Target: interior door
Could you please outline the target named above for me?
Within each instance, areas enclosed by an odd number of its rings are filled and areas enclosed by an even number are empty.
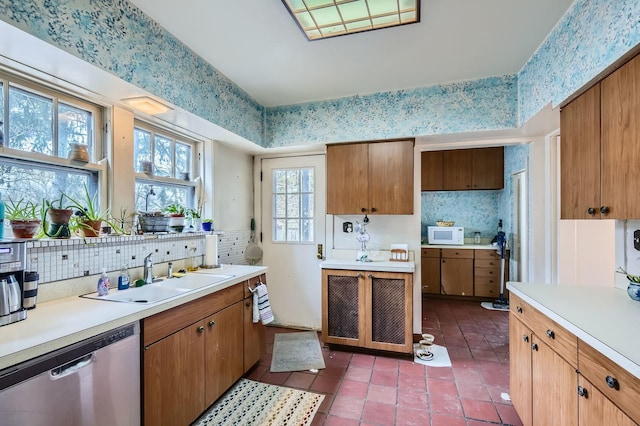
[[[325,155],[310,155],[306,156],[266,159],[261,161],[262,177],[261,193],[262,203],[262,218],[261,223],[263,255],[263,264],[269,268],[269,299],[276,323],[280,325],[321,330],[321,271],[319,266],[318,249],[319,243],[326,250],[325,240],[326,188]]]

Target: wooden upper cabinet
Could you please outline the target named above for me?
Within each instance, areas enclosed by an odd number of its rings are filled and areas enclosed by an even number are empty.
[[[425,151],[421,153],[421,191],[439,191],[443,190],[443,151]]]
[[[422,180],[421,191],[462,190],[475,190],[502,189],[504,185],[504,147],[491,147],[487,148],[466,149],[442,151],[426,151],[421,153],[421,176]]]
[[[413,184],[414,180],[413,165],[414,161],[413,150],[414,140],[399,141],[327,145],[327,214],[386,214],[390,215],[413,214]]]
[[[472,189],[502,189],[504,186],[504,147],[491,147],[485,148],[473,149],[472,182]]]
[[[640,218],[640,197],[634,190],[640,180],[640,56],[636,56],[601,82],[601,136],[602,140],[601,149],[601,206],[610,211],[605,217],[612,219],[635,219]]]
[[[473,149],[466,149],[464,150],[458,150],[444,151],[444,169],[443,190],[472,190],[472,179]]]
[[[561,139],[560,143],[561,159],[561,219],[583,219],[599,217],[600,201],[600,85],[598,84],[561,109]]]

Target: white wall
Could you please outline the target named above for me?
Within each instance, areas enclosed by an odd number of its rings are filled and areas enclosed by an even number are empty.
[[[206,155],[213,155],[213,216],[215,230],[245,230],[250,228],[250,220],[254,213],[254,179],[253,156],[244,152],[240,151],[220,142],[213,142],[213,154],[208,154],[210,150],[205,150]],[[205,174],[210,174],[210,171],[205,171]]]

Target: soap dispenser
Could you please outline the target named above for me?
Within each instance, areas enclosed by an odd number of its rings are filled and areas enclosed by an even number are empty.
[[[104,296],[108,295],[110,287],[110,280],[106,272],[106,268],[103,268],[101,276],[98,281],[97,288],[98,296]]]

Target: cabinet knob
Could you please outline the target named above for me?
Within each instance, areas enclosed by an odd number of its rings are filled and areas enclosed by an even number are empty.
[[[372,207],[371,210],[371,212],[375,212],[378,210],[376,208]]]
[[[371,279],[374,278],[373,274],[368,274],[367,277]]]
[[[609,207],[605,206],[601,206],[600,209],[600,213],[603,214],[608,214],[610,210]]]
[[[363,213],[367,211],[367,209],[363,207],[361,208],[361,212],[363,212]]]
[[[586,389],[581,386],[578,386],[578,395],[581,397],[588,398],[588,393]]]
[[[595,208],[591,207],[590,206],[587,210],[587,213],[590,215],[595,215],[596,211]]]
[[[197,332],[200,333],[202,333],[204,330],[205,329],[204,326],[200,326],[197,328]]]
[[[547,330],[546,333],[547,336],[552,339],[555,339],[555,333],[551,330]]]
[[[531,345],[531,349],[535,351],[538,351],[538,345],[536,343],[532,343]]]
[[[210,326],[208,327],[212,327],[216,324],[215,323],[212,319],[211,321],[209,321],[208,325]]]
[[[522,339],[524,342],[528,342],[529,340],[529,339],[528,335],[524,335],[523,334]]]
[[[619,390],[619,382],[615,378],[611,376],[607,376],[605,379],[606,383],[608,387],[617,390]]]
[[[362,273],[358,273],[356,277],[358,278],[362,278],[363,276],[363,274]]]
[[[517,306],[516,309],[517,312],[521,314],[523,311],[521,307],[519,306]]]

